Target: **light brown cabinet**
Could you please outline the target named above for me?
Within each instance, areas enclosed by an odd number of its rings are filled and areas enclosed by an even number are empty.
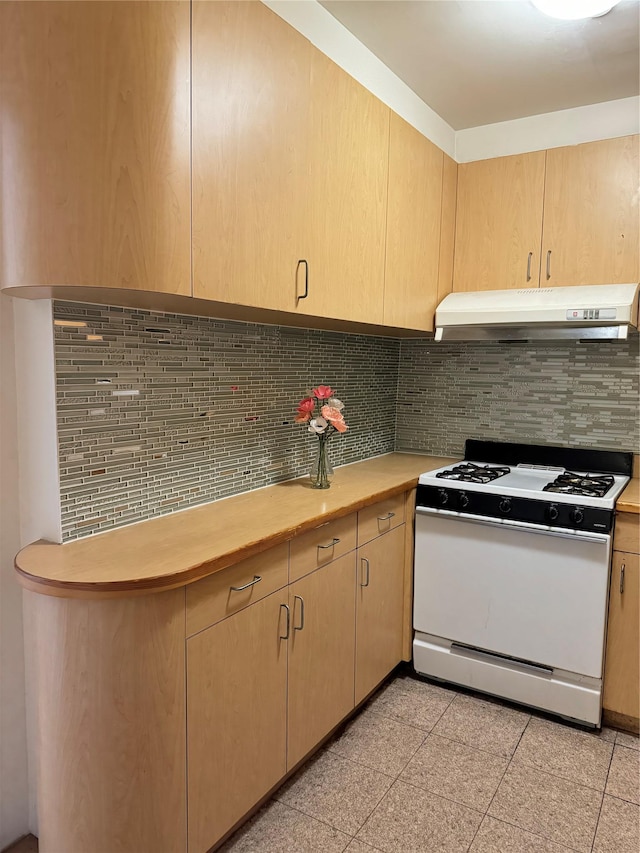
[[[356,645],[355,698],[356,704],[362,701],[402,659],[405,528],[404,523],[358,548],[358,580],[356,604]]]
[[[601,284],[632,283],[638,281],[640,252],[638,211],[639,157],[638,136],[629,136],[545,151],[462,164],[458,168],[458,186],[453,290],[459,291]]]
[[[638,731],[640,723],[640,554],[640,528],[638,515],[622,512],[617,518],[614,539],[614,549],[610,588],[604,682],[603,706],[606,720],[620,727]]]
[[[170,1],[159,3],[65,3],[0,3],[0,70],[3,129],[3,147],[0,179],[4,206],[2,287],[67,285],[76,288],[114,288],[191,295],[190,143],[190,4]]]
[[[438,296],[438,279],[440,259],[441,217],[443,190],[443,152],[392,111],[390,122],[389,151],[389,181],[387,214],[383,320],[385,325],[432,331]]]
[[[355,604],[355,552],[351,552],[294,583],[289,587],[289,605],[291,617],[288,666],[288,719],[287,770],[291,769],[354,708]]]

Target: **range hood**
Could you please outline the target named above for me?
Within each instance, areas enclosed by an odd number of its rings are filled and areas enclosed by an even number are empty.
[[[626,339],[629,329],[638,326],[638,284],[616,285],[600,285],[452,293],[445,297],[436,310],[436,341],[500,340],[505,341],[578,338],[583,339]]]

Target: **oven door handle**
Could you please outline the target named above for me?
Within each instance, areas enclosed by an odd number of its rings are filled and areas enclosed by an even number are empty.
[[[416,513],[443,517],[467,523],[472,523],[504,529],[515,529],[540,535],[548,536],[606,544],[611,537],[607,534],[603,534],[579,531],[571,532],[561,530],[557,528],[550,528],[525,522],[518,522],[507,519],[501,520],[494,520],[481,516],[469,514],[463,514],[453,511],[421,506],[416,506]]]

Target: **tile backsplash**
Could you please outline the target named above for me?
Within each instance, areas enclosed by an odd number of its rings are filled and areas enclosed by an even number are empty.
[[[295,477],[308,472],[317,440],[293,420],[296,404],[316,383],[330,383],[344,403],[349,432],[333,439],[329,449],[333,464],[344,464],[394,450],[399,342],[394,339],[250,324],[115,308],[54,302],[54,319],[79,322],[86,326],[55,325],[55,346],[63,537],[65,541]]]
[[[442,455],[462,455],[466,438],[618,449],[640,452],[639,379],[640,375],[639,338],[637,332],[624,342],[582,342],[437,344],[432,341],[404,341],[401,347],[399,375],[396,444],[398,450],[423,450]]]

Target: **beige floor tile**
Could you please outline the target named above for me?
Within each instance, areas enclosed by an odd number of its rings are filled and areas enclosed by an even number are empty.
[[[514,826],[495,819],[486,815],[468,853],[567,853],[570,849]]]
[[[329,750],[312,759],[274,796],[279,801],[351,835],[355,835],[391,785],[392,779],[374,770],[343,758]]]
[[[617,744],[614,749],[606,787],[606,793],[619,798],[640,805],[640,752]]]
[[[346,849],[346,853],[372,853],[377,850],[377,849],[354,838]]]
[[[553,841],[579,851],[590,851],[594,836],[603,795],[597,791],[534,769],[525,765],[512,763],[508,769],[487,812],[492,816]]]
[[[613,749],[613,744],[589,733],[578,730],[561,723],[532,718],[522,736],[513,758],[515,763],[522,763],[574,782],[603,791],[606,783]]]
[[[459,694],[454,699],[434,728],[433,733],[458,741],[472,747],[495,753],[507,758],[511,757],[530,718],[526,713],[470,696]]]
[[[395,778],[404,768],[425,739],[425,732],[379,715],[369,708],[359,715],[335,738],[329,743],[329,749],[345,758],[358,762]]]
[[[432,729],[457,694],[453,691],[406,676],[401,676],[391,682],[372,699],[369,707],[377,713],[428,732]]]
[[[488,807],[500,783],[509,762],[508,759],[483,751],[477,750],[452,740],[431,734],[416,753],[400,776],[401,780],[431,792],[484,812]]]
[[[637,853],[640,848],[640,808],[636,805],[609,796],[605,794],[593,849],[595,853]]]
[[[358,839],[370,844],[386,853],[462,853],[467,850],[482,819],[481,814],[462,805],[447,800],[397,780],[357,835]]]
[[[618,731],[616,734],[616,743],[631,749],[640,750],[640,737],[637,735],[625,732]]]
[[[221,849],[219,853],[254,853],[254,851],[264,851],[270,853],[289,853],[293,850],[299,853],[343,853],[350,841],[351,837],[309,816],[276,801],[272,800],[250,821],[229,839]]]

